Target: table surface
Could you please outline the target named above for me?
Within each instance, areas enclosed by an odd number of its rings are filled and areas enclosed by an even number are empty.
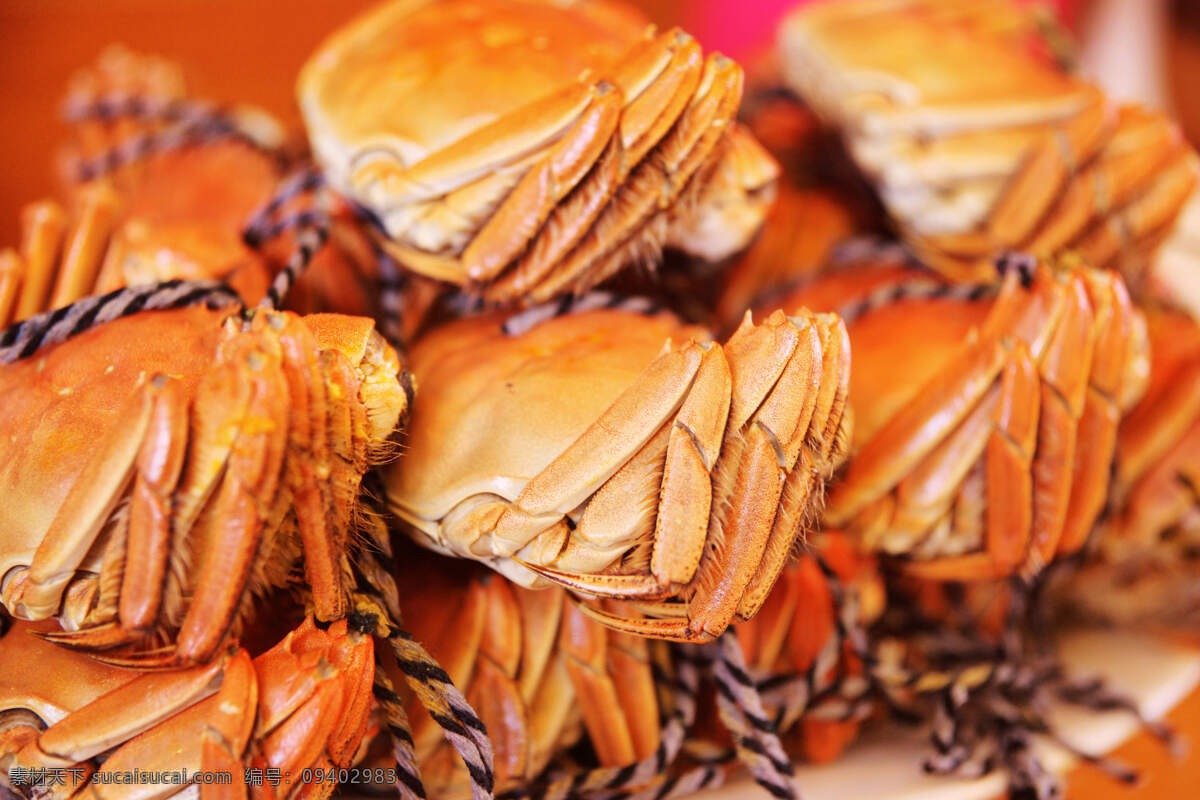
[[[104,3],[81,3],[76,0],[5,0],[0,6],[0,73],[7,77],[0,84],[0,244],[16,242],[18,210],[23,203],[55,193],[50,164],[54,145],[64,134],[57,115],[63,89],[71,72],[91,62],[105,45],[116,41],[138,50],[169,55],[182,64],[197,95],[225,101],[235,100],[261,105],[292,125],[298,121],[290,89],[297,69],[325,33],[375,0],[268,0],[257,2],[234,0],[108,0]],[[1156,741],[1140,734],[1118,749],[1116,755],[1142,768],[1143,782],[1133,791],[1117,785],[1093,768],[1082,767],[1072,773],[1067,800],[1166,800],[1200,795],[1200,689],[1171,712],[1169,719],[1193,744],[1184,760],[1174,761]],[[684,0],[641,1],[659,22],[683,20],[696,9]],[[1193,66],[1200,63],[1199,39],[1175,47],[1171,60]],[[1186,108],[1200,128],[1200,99]]]

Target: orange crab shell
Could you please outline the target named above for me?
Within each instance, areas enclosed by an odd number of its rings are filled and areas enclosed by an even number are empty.
[[[282,312],[258,312],[248,324],[233,313],[195,308],[143,313],[106,323],[0,370],[0,390],[9,429],[0,457],[5,493],[0,519],[0,595],[11,613],[36,620],[57,614],[72,631],[55,637],[75,647],[109,650],[108,658],[148,637],[178,629],[177,649],[130,656],[145,665],[157,658],[187,663],[206,660],[243,612],[242,591],[287,582],[303,541],[308,578],[321,615],[338,619],[346,601],[342,561],[355,515],[358,482],[370,463],[380,458],[409,403],[397,355],[367,320],[329,315],[301,318]],[[246,506],[244,492],[258,492],[255,504]]]
[[[1144,324],[1117,277],[1080,267],[1057,271],[1041,266],[1028,275],[1027,289],[1013,271],[991,301],[984,287],[958,286],[896,266],[868,265],[841,269],[802,288],[780,302],[840,310],[849,315],[848,328],[855,356],[850,395],[855,418],[855,439],[848,468],[834,484],[825,511],[826,523],[847,526],[865,548],[907,556],[906,568],[930,578],[969,580],[1039,569],[1059,552],[1071,552],[1081,547],[1104,503],[1118,420],[1143,392],[1148,360]]]
[[[13,777],[17,769],[62,771],[64,783],[43,785],[46,797],[68,797],[99,768],[111,773],[145,769],[194,774],[201,771],[228,773],[232,784],[199,787],[200,798],[226,797],[232,789],[245,795],[247,769],[278,770],[283,779],[276,796],[293,797],[308,789],[299,778],[308,771],[349,767],[367,731],[374,667],[372,638],[349,631],[344,620],[320,631],[310,619],[253,661],[245,650],[236,647],[204,665],[172,673],[140,673],[108,666],[43,641],[37,634],[53,630],[47,623],[16,623],[4,636],[0,659],[0,784],[23,790],[26,782]],[[106,787],[122,798],[122,789]]]
[[[586,595],[625,599],[654,619],[622,620],[589,603],[588,613],[624,631],[687,640],[715,637],[736,617],[750,618],[765,598],[821,486],[841,456],[848,423],[843,414],[850,359],[840,321],[830,315],[774,313],[757,325],[748,317],[725,345],[711,344],[705,331],[683,325],[673,316],[612,308],[569,313],[507,335],[503,316],[478,317],[444,325],[414,344],[413,373],[421,384],[406,454],[385,476],[390,502],[420,543],[441,551],[486,562],[523,585],[561,584]]]
[[[482,4],[468,0],[392,0],[332,35],[302,69],[297,90],[314,150],[333,187],[381,220],[385,248],[406,267],[430,277],[470,287],[494,302],[535,302],[595,285],[630,262],[654,258],[665,242],[709,258],[720,258],[743,247],[761,223],[777,168],[763,149],[732,120],[741,96],[741,68],[718,54],[704,59],[695,40],[678,30],[657,33],[635,12],[608,0],[563,5],[529,0]],[[458,88],[468,78],[479,91],[463,94]]]

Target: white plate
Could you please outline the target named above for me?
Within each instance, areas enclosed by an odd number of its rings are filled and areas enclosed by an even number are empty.
[[[886,725],[868,732],[835,763],[821,766],[798,766],[796,782],[804,800],[993,800],[1005,793],[1005,776],[999,772],[976,780],[923,774],[921,760],[930,752],[926,735],[918,729]],[[1137,702],[1147,718],[1159,719],[1200,685],[1200,651],[1152,635],[1112,631],[1082,631],[1063,636],[1062,656],[1071,677],[1100,675]],[[1086,753],[1100,754],[1109,752],[1137,732],[1137,722],[1128,714],[1117,712],[1091,712],[1063,706],[1054,711],[1053,721],[1062,738]],[[739,775],[723,786],[693,795],[695,800],[772,800],[771,796],[749,778]],[[1062,774],[1073,765],[1073,758],[1060,748],[1041,743],[1045,766]]]

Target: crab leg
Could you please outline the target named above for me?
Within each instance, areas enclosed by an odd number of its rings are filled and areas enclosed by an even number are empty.
[[[6,327],[17,321],[14,316],[14,312],[19,294],[24,268],[21,258],[13,249],[6,249],[0,252],[0,326]]]
[[[745,587],[752,585],[754,572],[761,566],[774,532],[777,510],[788,474],[792,471],[805,439],[814,406],[813,373],[822,360],[819,334],[814,324],[799,325],[777,312],[763,326],[788,326],[792,347],[783,360],[784,369],[761,402],[751,406],[744,391],[744,376],[756,374],[753,363],[740,362],[732,352],[730,357],[734,397],[725,441],[737,441],[737,446],[723,450],[715,471],[715,509],[709,524],[710,549],[701,560],[683,633],[690,638],[708,638],[721,633],[737,613]],[[768,572],[778,571],[772,564]]]
[[[92,293],[117,216],[119,201],[115,191],[106,182],[81,189],[81,206],[78,219],[64,248],[61,264],[48,307],[53,309],[62,307]]]
[[[65,213],[56,203],[45,201],[26,206],[21,214],[22,232],[22,259],[24,263],[24,271],[20,294],[16,309],[16,320],[23,320],[45,309],[59,254],[59,246],[66,228]]]
[[[89,759],[173,717],[181,710],[215,693],[220,685],[222,672],[230,659],[222,657],[204,665],[178,672],[145,674],[102,696],[48,728],[40,737],[39,744],[43,751],[53,756],[77,762]]]
[[[129,631],[150,631],[158,618],[170,552],[172,498],[180,476],[186,451],[188,416],[187,403],[177,382],[160,375],[151,380],[157,392],[150,416],[146,437],[138,457],[137,472],[130,508],[130,519],[118,606],[118,616],[121,627]]]
[[[1049,562],[1057,549],[1065,523],[1075,459],[1075,447],[1078,424],[1086,394],[1094,344],[1092,311],[1085,284],[1076,274],[1068,282],[1065,311],[1040,362],[1042,400],[1040,406],[1038,441],[1032,466],[1034,479],[1034,508],[1031,555],[1038,559],[1030,566],[1036,571]]]
[[[1178,136],[1164,118],[1152,117],[1147,120],[1122,120],[1122,125],[1133,130],[1118,131],[1095,161],[1068,183],[1055,207],[1047,216],[1047,222],[1023,250],[1036,253],[1051,253],[1065,246],[1082,233],[1096,218],[1105,216],[1126,204],[1134,192],[1142,187],[1179,151]]]
[[[721,347],[711,344],[706,347],[697,376],[671,428],[663,471],[651,562],[651,572],[661,586],[682,585],[691,581],[700,562],[706,537],[712,501],[712,471],[719,456],[730,407],[731,368]]]
[[[498,555],[510,555],[575,508],[609,478],[656,433],[666,419],[679,408],[700,367],[702,352],[697,345],[668,351],[649,365],[638,378],[574,443],[528,483],[511,507],[498,519],[493,532],[493,551]]]
[[[288,399],[279,363],[258,349],[246,353],[243,363],[231,362],[218,379],[248,386],[249,396],[244,417],[239,418],[238,433],[209,519],[221,521],[216,530],[207,524],[198,539],[199,557],[194,594],[178,636],[175,658],[184,662],[203,659],[213,652],[225,635],[239,605],[262,534],[263,516],[277,490],[287,429],[274,420],[286,420]]]
[[[1064,530],[1057,549],[1061,553],[1071,553],[1082,547],[1102,509],[1108,493],[1110,472],[1116,447],[1118,426],[1121,418],[1120,398],[1122,385],[1127,379],[1127,371],[1135,356],[1132,343],[1135,311],[1124,283],[1107,272],[1088,276],[1087,286],[1097,322],[1092,362],[1087,391],[1078,425],[1079,429],[1069,505]]]
[[[581,181],[601,155],[616,131],[621,118],[623,94],[608,81],[600,81],[590,88],[591,100],[579,118],[541,161],[529,170],[463,252],[462,261],[467,277],[472,281],[487,281],[501,272],[525,249],[559,202]]]
[[[654,710],[657,704],[653,700],[653,682],[648,682],[649,698],[641,690],[634,696],[622,696],[621,685],[609,673],[609,638],[614,635],[595,623],[572,602],[564,606],[559,643],[567,670],[574,686],[589,735],[601,765],[616,765],[633,763],[646,754],[645,741],[639,743],[625,711],[649,700],[649,709]]]
[[[784,567],[800,533],[804,532],[806,521],[801,517],[812,501],[810,496],[819,476],[827,476],[834,467],[828,460],[843,439],[842,426],[849,380],[850,350],[848,335],[840,318],[826,314],[793,317],[792,322],[798,326],[802,319],[818,336],[809,342],[807,351],[802,340],[794,358],[810,358],[805,404],[799,409],[794,432],[784,438],[784,463],[792,465],[785,481],[783,492],[756,578],[748,582],[739,603],[737,617],[744,620],[752,618],[762,606]],[[797,410],[779,408],[780,402],[806,393],[803,385],[788,386],[781,377],[768,402],[776,408],[763,410],[777,419],[768,427],[782,434],[790,422],[786,415]]]
[[[613,78],[628,100],[621,119],[620,132],[624,155],[621,180],[664,138],[680,117],[700,84],[703,66],[701,49],[695,39],[677,27],[637,45],[619,63]]]
[[[399,166],[393,155],[373,151],[360,163],[353,166],[356,182],[371,177],[377,182],[375,190],[368,190],[368,195],[377,194],[383,209],[401,207],[406,204],[432,201],[466,185],[511,162],[513,153],[525,154],[534,150],[543,143],[555,140],[570,128],[594,99],[595,83],[584,79],[496,120],[408,167]]]
[[[125,423],[114,427],[98,445],[96,455],[79,475],[42,540],[33,558],[18,597],[5,599],[13,614],[24,619],[43,619],[55,613],[59,607],[63,590],[91,548],[97,535],[115,507],[135,468],[138,453],[145,441],[157,390],[152,381],[134,393],[121,416]]]
[[[719,56],[710,56],[706,63],[696,97],[666,137],[621,186],[588,233],[547,279],[537,286],[534,299],[551,296],[571,285],[580,287],[601,282],[620,262],[619,253],[652,216],[678,196],[707,154],[716,146],[741,97],[742,72],[736,64]]]
[[[1011,573],[1026,556],[1033,519],[1034,491],[1031,471],[1038,432],[1039,402],[1037,367],[1024,342],[1016,341],[1008,352],[1000,383],[1000,397],[994,413],[993,426],[984,455],[987,499],[985,517],[985,552],[923,561],[909,561],[906,570],[917,577],[933,580],[959,580],[966,576],[982,578]]]
[[[1077,166],[1085,163],[1101,145],[1113,123],[1113,117],[1103,93],[1089,86],[1087,106],[1068,121],[1045,136],[1026,158],[1024,165],[1011,180],[1000,200],[992,210],[988,220],[988,236],[992,242],[1020,242],[1033,231]]]

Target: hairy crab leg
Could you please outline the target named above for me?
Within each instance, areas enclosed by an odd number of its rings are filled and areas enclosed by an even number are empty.
[[[712,502],[712,472],[719,454],[729,411],[732,377],[723,349],[715,344],[705,346],[699,371],[682,406],[672,422],[663,466],[650,567],[651,573],[661,587],[687,584],[694,576],[704,546]]]
[[[1078,421],[1082,411],[1093,354],[1094,341],[1092,309],[1082,277],[1075,275],[1067,280],[1064,313],[1040,362],[1042,400],[1040,406],[1038,440],[1033,464],[1034,488],[1034,510],[1030,569],[1037,571],[1050,562],[1058,547],[1066,519],[1074,467]]]
[[[1088,275],[1086,282],[1096,319],[1096,331],[1091,368],[1083,406],[1078,425],[1078,434],[1066,522],[1058,546],[1058,553],[1072,553],[1082,548],[1107,499],[1121,415],[1121,392],[1123,385],[1130,382],[1129,370],[1138,356],[1135,332],[1135,311],[1123,281],[1106,272]]]
[[[772,430],[784,453],[782,468],[788,470],[781,498],[756,577],[746,583],[735,615],[740,619],[749,619],[757,613],[777,580],[796,544],[798,531],[803,532],[807,523],[802,516],[811,503],[811,494],[818,476],[828,477],[834,466],[829,461],[848,438],[843,427],[850,372],[850,344],[842,319],[828,314],[792,317],[793,325],[805,320],[807,326],[815,330],[817,337],[806,352],[803,340],[792,359],[799,359],[797,372],[785,373],[760,411],[756,423]],[[805,382],[791,385],[784,379],[789,373]],[[804,405],[796,410],[793,397],[806,395]],[[809,359],[809,373],[804,381],[802,359]]]
[[[470,281],[487,281],[501,272],[526,248],[556,206],[585,176],[600,157],[617,130],[624,98],[613,84],[603,80],[590,87],[591,100],[567,133],[557,141],[542,160],[530,168],[462,254],[463,267]]]
[[[680,350],[670,350],[648,365],[636,381],[565,451],[529,482],[515,501],[498,519],[493,532],[493,551],[500,555],[510,555],[526,545],[533,537],[574,509],[654,436],[663,423],[682,403],[700,367],[702,353],[697,346]],[[596,463],[604,465],[597,471]],[[580,457],[587,453],[586,462]]]
[[[1032,472],[1039,416],[1040,394],[1036,389],[1038,381],[1037,366],[1024,342],[1016,341],[1011,344],[1001,373],[999,401],[993,413],[991,429],[984,454],[987,498],[983,552],[906,563],[905,570],[917,577],[933,580],[962,579],[963,575],[983,578],[1008,573],[1020,565],[1029,550],[1030,533],[1033,525],[1034,491]]]
[[[188,407],[178,383],[157,375],[152,381],[158,390],[151,412],[146,437],[138,457],[118,604],[119,626],[128,631],[151,631],[158,618],[170,555],[172,499],[182,471],[187,445]]]
[[[742,73],[735,63],[718,56],[710,56],[705,63],[702,78],[690,105],[652,154],[643,159],[622,184],[588,232],[550,275],[533,289],[532,299],[549,297],[572,285],[578,288],[600,282],[613,270],[619,253],[659,210],[678,196],[707,154],[716,146],[741,97]]]

